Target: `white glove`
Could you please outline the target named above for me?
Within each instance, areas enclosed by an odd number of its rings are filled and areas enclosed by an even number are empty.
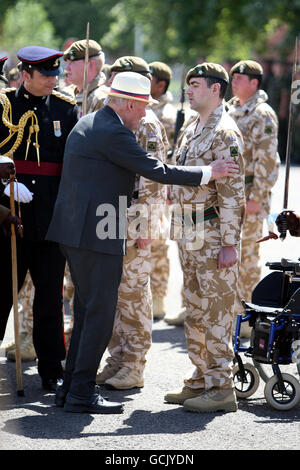
[[[14,186],[14,197],[15,201],[18,201],[18,195],[19,197],[19,201],[23,203],[27,203],[32,201],[34,193],[30,192],[27,187],[23,184],[15,181]],[[5,187],[4,192],[4,194],[9,197],[10,197],[10,184],[9,184]]]

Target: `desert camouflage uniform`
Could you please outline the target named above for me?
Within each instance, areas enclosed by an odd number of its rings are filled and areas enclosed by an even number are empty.
[[[104,106],[104,101],[107,96],[103,90],[108,90],[105,84],[106,80],[105,74],[101,72],[88,84],[87,89],[87,113],[91,113],[96,111],[100,109]],[[76,87],[71,86],[67,88],[71,92],[73,92],[79,112],[79,117],[81,117],[82,113],[83,94],[83,90],[79,93]]]
[[[239,165],[240,172],[231,178],[223,178],[196,188],[173,186],[171,195],[173,203],[180,204],[182,209],[185,203],[194,213],[197,209],[197,216],[203,217],[203,210],[217,213],[214,217],[202,219],[202,246],[191,248],[187,243],[186,237],[182,237],[178,242],[184,275],[184,293],[186,310],[185,331],[189,358],[195,367],[193,373],[185,378],[185,385],[191,388],[203,388],[208,389],[215,387],[226,389],[232,387],[232,326],[238,269],[238,265],[218,270],[218,256],[222,246],[239,245],[241,228],[245,205],[244,180],[244,167],[242,155],[242,137],[235,123],[227,114],[222,103],[212,113],[202,129],[195,133],[198,120],[190,125],[180,139],[176,153],[178,164],[193,165],[209,165],[211,161],[221,157],[233,157]]]
[[[241,262],[239,272],[238,293],[236,305],[236,314],[244,312],[240,300],[243,299],[250,302],[253,289],[261,277],[261,270],[259,254],[260,245],[256,241],[262,237],[263,227],[263,222],[270,212],[270,203],[271,191],[278,177],[280,160],[277,150],[278,119],[274,111],[266,102],[268,98],[267,94],[262,90],[258,90],[243,106],[239,106],[239,101],[236,96],[230,100],[228,113],[235,121],[243,135],[244,145],[244,151],[246,194],[246,198],[262,203],[262,208],[259,213],[246,215],[242,231],[241,256]]]
[[[33,322],[32,305],[34,293],[34,287],[29,273],[28,273],[23,287],[19,294],[20,313],[19,317],[20,327],[20,332],[26,332],[31,335],[33,327]],[[105,75],[102,73],[95,77],[93,81],[88,84],[87,105],[87,113],[91,113],[103,107],[105,98],[107,95],[102,91],[106,88],[104,84],[105,80]],[[64,300],[68,300],[72,316],[70,321],[68,330],[65,338],[67,348],[70,340],[70,334],[72,329],[73,323],[74,286],[71,277],[68,265],[66,264],[64,283]],[[76,87],[71,85],[66,88],[69,95],[73,92],[80,115],[82,111],[82,103],[83,93],[76,93]]]
[[[143,204],[149,215],[145,233],[141,233],[141,238],[150,238],[157,225],[157,218],[153,210],[153,205],[164,205],[166,200],[166,187],[137,175],[136,180],[136,187],[132,204],[128,211],[128,230],[127,251],[124,257],[122,278],[118,293],[118,301],[112,337],[108,349],[110,355],[107,359],[108,364],[113,366],[117,364],[121,367],[128,367],[142,374],[144,370],[146,359],[146,355],[151,345],[152,327],[152,296],[150,288],[151,258],[151,247],[150,243],[145,249],[138,249],[131,229],[135,226],[134,222],[137,218],[136,213],[139,209],[139,205]],[[147,109],[146,115],[141,121],[136,136],[138,142],[143,148],[161,161],[165,161],[167,148],[167,138],[164,128],[152,111]]]
[[[152,295],[157,297],[164,298],[167,294],[170,265],[168,255],[168,247],[167,240],[159,239],[161,240],[154,240],[151,245],[151,259],[152,263],[151,282],[151,287]],[[168,90],[165,94],[158,98],[158,103],[151,106],[151,108],[165,128],[169,143],[172,144],[174,136],[176,117],[176,110],[171,103],[173,98],[171,94]],[[164,216],[164,222],[167,228],[169,224],[169,219],[166,212]],[[176,162],[168,161],[168,163],[174,163]]]

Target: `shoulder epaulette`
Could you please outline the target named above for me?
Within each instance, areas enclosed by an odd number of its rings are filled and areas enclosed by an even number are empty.
[[[51,94],[58,98],[59,98],[73,105],[77,104],[75,99],[68,96],[55,90],[53,90]]]
[[[0,89],[0,93],[7,93],[16,91],[16,88],[14,87],[10,88],[4,88]]]

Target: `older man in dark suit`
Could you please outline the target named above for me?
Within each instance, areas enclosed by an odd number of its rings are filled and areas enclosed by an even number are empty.
[[[136,173],[164,184],[177,184],[195,186],[208,182],[210,178],[218,178],[228,176],[238,171],[237,166],[230,160],[221,159],[213,163],[211,167],[178,167],[166,165],[147,154],[137,143],[132,130],[136,128],[140,120],[145,114],[145,109],[151,100],[149,79],[133,72],[125,72],[116,76],[109,91],[108,105],[95,113],[89,114],[81,118],[70,134],[66,145],[62,178],[54,213],[46,239],[59,242],[68,262],[75,287],[74,314],[74,324],[66,366],[64,383],[56,392],[56,404],[68,412],[119,413],[123,411],[123,405],[104,400],[95,390],[95,378],[100,361],[111,337],[122,269],[122,260],[125,252],[126,232],[126,217],[127,201],[131,201]],[[105,225],[109,230],[104,231]]]

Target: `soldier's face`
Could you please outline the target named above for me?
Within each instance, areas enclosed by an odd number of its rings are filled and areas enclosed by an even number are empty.
[[[28,91],[35,96],[47,96],[51,94],[57,82],[57,76],[47,76],[43,74],[36,70],[34,70],[32,76],[27,72],[23,70],[24,85],[27,91]]]
[[[252,94],[256,92],[257,86],[257,80],[250,80],[248,75],[236,73],[233,74],[232,83],[232,90],[234,95],[243,100],[247,100]]]
[[[213,91],[213,87],[209,88],[205,79],[201,77],[197,78],[192,77],[189,82],[189,86],[186,92],[188,96],[190,104],[190,108],[198,112],[205,110],[209,105],[212,95]]]
[[[111,85],[115,77],[118,73],[119,72],[114,71],[116,72],[112,72],[110,77],[108,81],[108,86],[112,86]]]
[[[67,62],[66,60],[66,70],[68,74],[68,80],[73,84],[80,88],[83,86],[84,74],[84,60],[78,60],[72,61],[68,60]]]

